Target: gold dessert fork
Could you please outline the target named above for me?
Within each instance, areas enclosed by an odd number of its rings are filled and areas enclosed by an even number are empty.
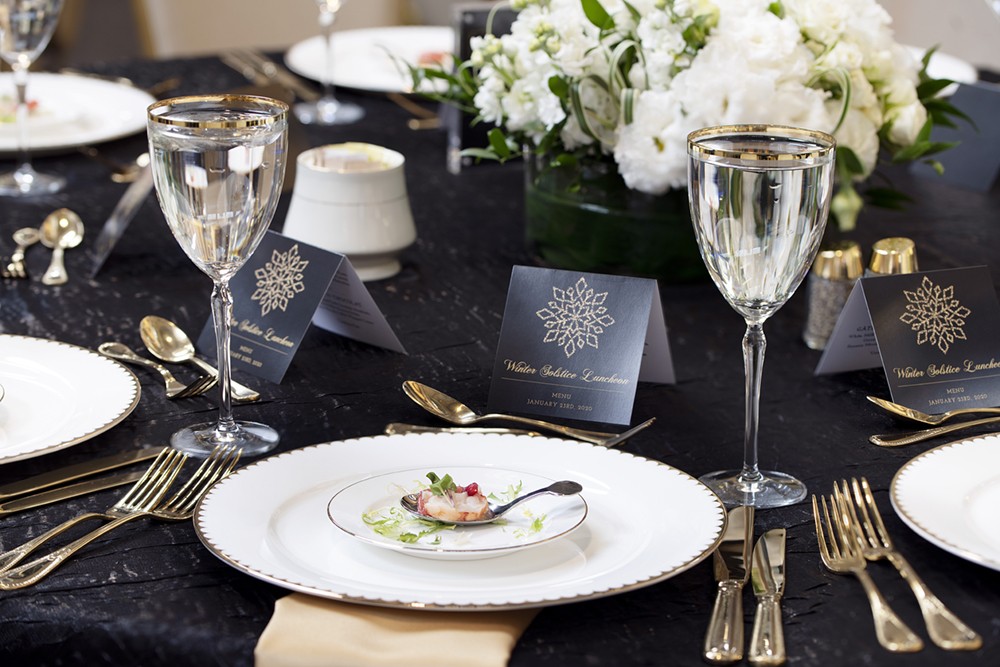
[[[930,414],[881,398],[869,395],[866,399],[893,414],[922,423],[930,425],[938,425],[956,416],[971,414],[1000,414],[1000,408],[992,408],[988,407],[956,409],[937,414]]]
[[[154,460],[145,473],[117,502],[102,513],[90,512],[78,515],[19,546],[0,554],[0,573],[6,572],[43,544],[82,522],[94,518],[115,519],[141,511],[154,498],[157,491],[168,479],[178,462],[183,463],[183,455],[178,450],[164,449]]]
[[[860,547],[835,499],[829,502],[825,496],[812,496],[813,514],[821,559],[827,569],[838,574],[853,574],[858,578],[865,590],[872,612],[878,641],[883,647],[892,652],[915,652],[923,649],[923,642],[893,611],[866,571],[866,562],[860,551]],[[823,509],[823,517],[819,514],[821,504]]]
[[[186,483],[166,502],[159,504],[166,490],[187,458],[187,454],[181,454],[179,463],[173,471],[165,486],[161,488],[154,498],[151,507],[148,503],[145,508],[116,519],[85,535],[62,548],[27,564],[0,574],[0,590],[12,590],[26,587],[36,583],[89,543],[129,521],[146,516],[172,521],[179,521],[191,518],[197,503],[214,484],[232,471],[241,455],[241,450],[230,447],[216,447]]]
[[[840,488],[835,490],[842,498],[856,533],[861,539],[862,553],[867,560],[885,559],[894,565],[915,594],[929,634],[933,642],[940,647],[949,650],[978,650],[982,645],[982,638],[953,614],[930,590],[894,545],[887,531],[867,480],[861,479],[842,480]]]

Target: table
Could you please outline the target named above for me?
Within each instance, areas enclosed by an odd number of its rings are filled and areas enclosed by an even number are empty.
[[[367,108],[367,119],[355,126],[308,130],[311,145],[353,140],[376,143],[403,152],[419,241],[404,254],[402,273],[368,287],[410,354],[394,354],[312,328],[280,386],[237,375],[263,392],[261,403],[236,407],[238,417],[269,422],[282,432],[280,451],[332,440],[380,433],[387,421],[436,423],[402,395],[401,381],[416,378],[479,407],[485,406],[511,266],[532,263],[523,239],[520,165],[480,165],[453,176],[445,170],[445,133],[406,129],[407,113],[383,97],[341,94]],[[816,492],[829,493],[835,479],[865,475],[873,485],[889,529],[916,569],[953,610],[985,637],[983,650],[948,654],[930,644],[916,656],[893,656],[878,646],[861,588],[854,580],[828,573],[820,565],[810,509],[806,504],[758,513],[757,533],[780,525],[788,528],[788,587],[783,611],[790,664],[995,665],[1000,644],[1000,574],[950,555],[911,532],[890,509],[887,488],[894,472],[926,445],[887,451],[867,444],[867,435],[904,428],[864,400],[867,394],[888,395],[881,370],[813,377],[819,355],[800,342],[806,304],[802,290],[766,326],[769,344],[761,407],[760,462],[798,475]],[[0,594],[0,655],[8,665],[136,664],[247,665],[276,600],[287,592],[233,570],[202,547],[190,525],[137,522],[94,544],[38,586]],[[145,314],[161,314],[196,333],[209,316],[210,281],[181,254],[151,196],[97,279],[87,280],[90,257],[81,249],[67,252],[71,283],[56,289],[36,281],[0,284],[0,326],[3,332],[57,339],[87,347],[115,339],[141,350],[137,324]],[[660,460],[695,475],[739,464],[742,448],[742,322],[710,284],[660,287],[679,381],[675,386],[639,386],[632,423],[656,416],[657,424],[625,444],[625,450]],[[697,665],[715,588],[709,560],[672,579],[640,590],[599,600],[544,609],[524,635],[510,658],[514,667],[542,665]],[[916,239],[922,269],[991,264],[999,286],[1000,192],[970,193],[896,169],[888,175],[916,201],[900,213],[866,209],[856,236],[864,248],[883,236],[908,235]],[[86,443],[44,456],[0,466],[0,483],[141,444],[161,444],[181,425],[215,416],[215,400],[165,402],[158,377],[138,368],[143,393],[136,411],[122,424]],[[14,229],[37,224],[52,209],[66,205],[81,213],[92,241],[126,186],[112,184],[104,169],[76,154],[36,158],[38,169],[67,175],[69,187],[60,194],[32,200],[4,200],[0,231],[6,255]],[[246,84],[214,57],[184,60],[111,63],[94,70],[128,76],[146,87],[174,74],[183,77],[178,93],[215,92]],[[112,491],[0,519],[0,545],[12,546],[83,510],[104,508],[121,494]],[[927,640],[916,602],[899,577],[882,565],[872,566],[875,579],[900,615]],[[125,159],[145,150],[141,134],[101,147]],[[37,277],[48,262],[47,252],[30,251],[29,268]],[[748,632],[754,607],[748,594],[745,602]],[[275,218],[279,227],[288,198]]]

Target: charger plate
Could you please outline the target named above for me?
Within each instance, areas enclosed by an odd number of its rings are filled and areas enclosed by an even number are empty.
[[[689,569],[709,555],[720,542],[727,518],[719,498],[695,478],[668,465],[615,450],[559,439],[503,434],[426,433],[367,437],[316,445],[273,456],[241,469],[214,486],[197,507],[194,522],[199,538],[213,554],[240,571],[285,588],[321,597],[368,605],[439,610],[488,610],[539,607],[603,597],[651,585]],[[481,467],[525,471],[548,479],[572,479],[582,484],[588,508],[586,520],[570,534],[532,548],[489,560],[441,561],[413,557],[360,542],[333,526],[327,516],[327,504],[338,492],[362,480],[399,471],[421,469],[442,471],[462,467]]]
[[[1000,525],[995,511],[1000,504],[1000,435],[990,435],[949,443],[927,451],[908,462],[898,471],[891,482],[890,495],[894,509],[903,521],[926,540],[955,555],[996,570],[1000,570]]]
[[[140,386],[134,374],[122,365],[91,350],[57,341],[14,335],[0,335],[0,381],[6,392],[0,404],[0,464],[38,456],[80,443],[117,425],[133,411],[140,399]]]

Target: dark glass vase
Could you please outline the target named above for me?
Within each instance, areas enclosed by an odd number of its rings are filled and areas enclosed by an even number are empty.
[[[613,161],[580,161],[572,165],[556,165],[546,156],[525,153],[525,178],[526,234],[529,247],[538,263],[558,268],[656,278],[670,285],[705,280],[708,274],[700,257],[691,221],[686,189],[682,189],[655,196],[629,189],[620,176]]]

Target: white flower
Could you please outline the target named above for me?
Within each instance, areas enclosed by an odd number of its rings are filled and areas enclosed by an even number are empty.
[[[899,146],[910,146],[915,142],[918,134],[927,120],[927,112],[924,106],[918,101],[902,107],[896,107],[890,110],[887,117],[889,128],[888,136],[890,141]]]

